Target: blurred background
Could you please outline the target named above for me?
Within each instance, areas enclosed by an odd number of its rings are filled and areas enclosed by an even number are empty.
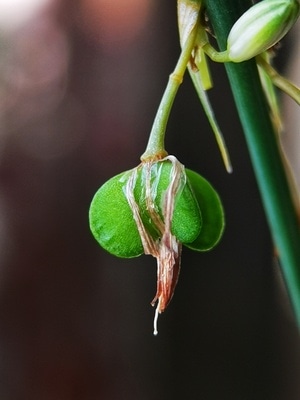
[[[215,140],[187,75],[176,99],[167,132],[167,150],[188,167],[197,171],[210,180],[222,197],[226,213],[227,227],[223,240],[213,252],[199,254],[183,249],[181,276],[173,300],[159,320],[159,335],[154,338],[152,328],[154,311],[150,304],[156,290],[156,261],[146,256],[130,260],[118,259],[104,252],[89,233],[88,210],[91,199],[98,187],[115,174],[137,165],[144,149],[162,93],[179,54],[175,1],[131,0],[0,0],[0,395],[3,400],[148,400],[161,399],[250,400],[298,400],[300,396],[300,352],[298,335],[273,255],[273,249],[243,136],[222,65],[212,65],[214,84],[210,97],[230,150],[234,171],[231,175],[225,173]],[[292,101],[283,96],[286,131],[284,143],[299,179],[299,112]],[[299,24],[282,43],[278,58],[278,67],[299,85]]]

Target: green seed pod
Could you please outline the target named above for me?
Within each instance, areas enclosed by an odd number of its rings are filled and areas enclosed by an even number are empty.
[[[208,181],[195,172],[188,169],[186,169],[186,173],[192,187],[202,215],[202,228],[197,238],[191,243],[185,243],[186,246],[197,251],[206,251],[215,247],[221,238],[224,230],[225,224],[224,213],[221,201],[218,194]]]
[[[241,16],[233,26],[229,34],[227,42],[227,49],[230,60],[234,62],[241,62],[254,57],[270,48],[283,38],[297,20],[300,12],[300,6],[298,0],[263,0],[250,8]]]
[[[105,183],[99,189],[92,200],[89,211],[90,228],[97,242],[106,250],[112,254],[124,258],[129,258],[136,257],[144,253],[142,242],[134,220],[132,215],[132,211],[124,194],[124,186],[132,171],[126,171],[112,178]]]
[[[142,218],[144,224],[154,236],[159,237],[160,233],[155,225],[155,217],[151,216],[149,211],[154,207],[162,221],[165,219],[164,203],[168,188],[172,179],[174,164],[168,160],[142,165],[138,172],[138,176],[134,192],[135,197],[140,206]],[[171,233],[182,243],[188,243],[194,241],[197,237],[200,231],[202,223],[201,213],[189,182],[186,178],[185,172],[183,167],[180,163],[180,169],[178,172],[178,187],[175,196],[174,208],[171,220]],[[146,192],[148,178],[151,186],[148,195]],[[151,198],[153,203],[153,207],[146,202]]]
[[[137,213],[141,220],[139,224],[154,241],[160,240],[165,228],[166,219],[170,217],[170,228],[172,233],[180,243],[186,243],[193,242],[199,235],[202,223],[201,213],[190,184],[186,177],[183,167],[174,157],[170,156],[163,160],[150,163],[143,163],[135,169],[122,173],[110,179],[96,193],[91,203],[89,214],[90,228],[95,238],[104,249],[119,257],[128,258],[140,256],[144,251],[142,238],[137,226]],[[133,208],[137,210],[134,216]]]
[[[124,172],[110,179],[99,189],[92,200],[89,213],[90,227],[95,238],[104,249],[117,256],[125,258],[136,257],[143,253],[151,255],[157,259],[157,290],[154,298],[151,303],[156,309],[154,319],[154,334],[157,334],[157,325],[158,315],[164,311],[172,297],[179,277],[182,243],[193,250],[205,251],[214,247],[220,239],[224,228],[224,215],[222,205],[218,195],[211,185],[197,173],[187,169],[173,156],[168,156],[161,160],[143,162],[137,167],[129,171]]]

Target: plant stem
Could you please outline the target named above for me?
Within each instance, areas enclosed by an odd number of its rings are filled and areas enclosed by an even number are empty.
[[[265,61],[263,57],[259,56],[256,57],[257,62],[264,70],[269,76],[272,80],[273,84],[290,96],[299,106],[300,104],[300,92],[299,88],[283,77],[267,62]]]
[[[191,56],[195,41],[197,30],[195,27],[191,32],[184,45],[174,71],[169,77],[168,83],[162,98],[157,112],[154,121],[150,134],[146,150],[141,157],[142,162],[151,159],[159,159],[165,157],[167,153],[164,146],[165,140],[165,133],[167,124],[172,106],[179,87],[182,82],[184,74]]]
[[[226,63],[226,69],[244,132],[257,181],[271,232],[277,251],[284,278],[299,328],[300,326],[300,229],[296,210],[291,195],[285,171],[280,149],[269,114],[268,109],[261,85],[255,61],[251,60],[238,64],[232,63]],[[228,33],[234,23],[244,11],[252,5],[251,0],[206,0],[207,11],[221,51],[225,50]]]

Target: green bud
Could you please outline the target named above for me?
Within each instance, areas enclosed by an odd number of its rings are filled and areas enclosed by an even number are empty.
[[[297,20],[300,12],[300,6],[298,0],[263,0],[250,8],[241,16],[233,26],[229,34],[227,42],[227,49],[230,60],[234,62],[241,62],[254,57],[270,48],[283,38]]]

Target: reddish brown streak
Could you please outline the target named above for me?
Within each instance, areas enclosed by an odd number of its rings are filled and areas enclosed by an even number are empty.
[[[181,244],[171,232],[171,224],[174,210],[175,196],[182,187],[183,167],[174,156],[169,156],[159,162],[168,161],[172,162],[172,167],[170,175],[170,183],[165,193],[162,210],[163,212],[163,221],[156,210],[151,189],[151,169],[153,162],[149,161],[142,164],[143,168],[146,168],[146,200],[147,210],[152,221],[158,229],[161,234],[161,238],[154,240],[145,227],[140,216],[140,208],[134,197],[134,189],[137,177],[137,170],[140,166],[134,169],[126,185],[126,196],[133,213],[133,217],[136,223],[143,245],[145,254],[149,254],[157,259],[157,289],[156,294],[151,303],[153,306],[157,303],[154,321],[154,334],[157,334],[157,323],[158,315],[163,312],[171,301],[178,279],[180,270],[181,254]]]

